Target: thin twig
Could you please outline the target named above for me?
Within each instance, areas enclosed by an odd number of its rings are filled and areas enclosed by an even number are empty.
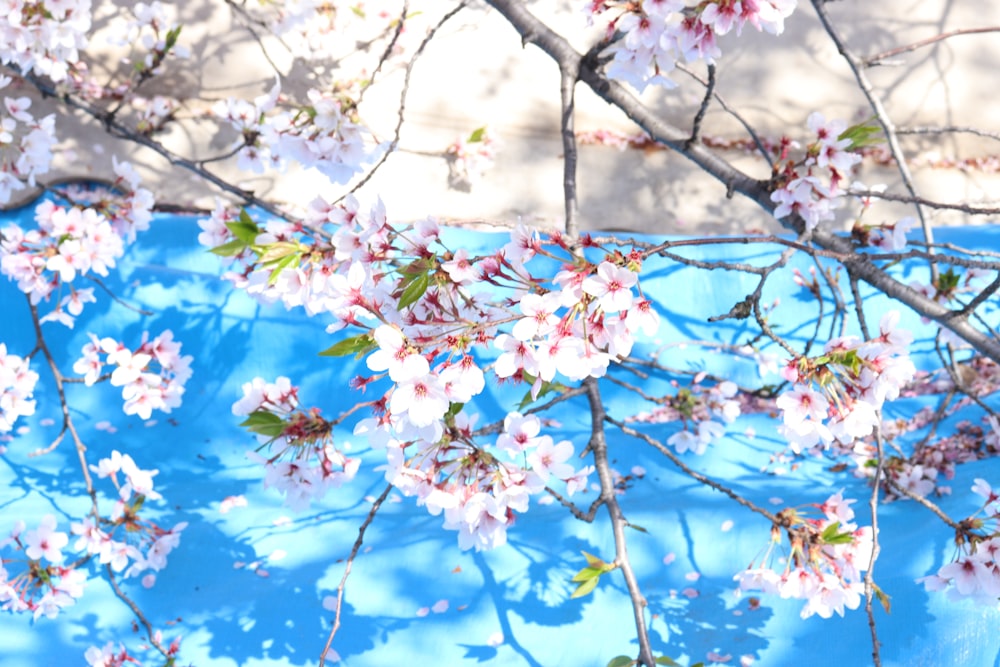
[[[766,518],[773,524],[781,526],[782,522],[778,516],[750,501],[724,485],[692,469],[682,462],[679,457],[661,442],[607,415],[605,419],[619,428],[623,433],[647,442],[667,458],[684,473],[701,483],[725,494],[741,505]]]
[[[238,5],[232,0],[225,0],[226,4],[230,6],[234,11],[244,16],[246,20],[243,26],[249,33],[256,43],[261,53],[277,77],[280,77],[282,73],[280,69],[271,57],[262,39],[256,30],[249,24],[256,23],[264,28],[268,27],[262,22],[253,19],[245,8]],[[279,39],[279,42],[288,49],[287,45]]]
[[[87,278],[97,285],[117,303],[132,311],[145,316],[150,316],[154,315],[154,312],[140,308],[129,303],[114,293],[111,289],[106,286],[102,280],[92,275],[88,275]]]
[[[880,643],[878,639],[876,624],[872,602],[875,596],[874,567],[880,551],[878,517],[879,496],[883,477],[884,455],[884,444],[881,430],[878,425],[881,419],[880,413],[875,428],[876,452],[876,467],[873,481],[873,485],[869,500],[869,507],[871,515],[872,545],[872,551],[864,579],[865,595],[865,608],[871,635],[873,660],[875,667],[881,667],[880,652]]]
[[[966,204],[939,202],[914,195],[899,195],[886,192],[866,191],[857,191],[853,190],[849,193],[854,196],[864,197],[911,204],[934,209],[959,211],[971,215],[993,215],[1000,214],[1000,207],[977,207]],[[927,243],[928,247],[941,247],[933,242]]]
[[[53,444],[48,447],[48,451],[52,450],[62,441],[65,432],[69,432],[74,443],[81,472],[84,479],[87,492],[91,499],[91,512],[96,520],[99,516],[97,497],[85,455],[86,449],[73,423],[65,393],[63,377],[42,333],[41,323],[36,305],[31,303],[29,296],[25,295],[28,302],[36,338],[36,350],[40,350],[45,358],[50,369],[60,402],[60,406],[63,417],[62,431]]]
[[[753,141],[759,152],[768,164],[769,167],[773,169],[774,163],[772,156],[765,143],[756,131],[743,116],[730,106],[722,96],[717,92],[713,92],[713,96],[722,108],[742,125]],[[684,72],[707,87],[709,85],[709,81],[700,77],[699,75],[682,63],[678,63],[675,68]]]
[[[871,338],[863,306],[863,300],[860,291],[857,278],[849,274],[849,282],[860,327],[863,335],[866,340],[870,340]]]
[[[947,525],[957,531],[961,531],[962,527],[941,510],[940,507],[925,497],[917,494],[893,480],[891,476],[886,476],[885,481],[886,485],[893,489],[893,491],[909,498],[922,505],[933,513]]]
[[[571,501],[567,499],[553,489],[546,487],[545,491],[559,502],[571,512],[576,519],[583,521],[587,523],[592,523],[596,515],[598,508],[604,504],[604,499],[600,496],[593,501],[587,511],[583,512]]]
[[[355,193],[369,181],[386,161],[398,146],[405,113],[411,75],[414,67],[427,45],[446,22],[467,6],[468,0],[462,0],[459,4],[443,16],[434,27],[432,27],[422,41],[405,69],[404,80],[401,93],[397,120],[392,140],[379,159],[368,171],[363,178],[348,191],[336,199],[333,203],[338,203],[351,194]]]
[[[873,86],[864,71],[864,63],[858,59],[848,47],[829,17],[824,0],[811,0],[815,10],[827,34],[834,43],[853,73],[860,89],[868,101],[870,106],[883,130],[888,148],[895,162],[905,188],[913,198],[917,198],[916,188],[905,156],[899,144],[894,125],[879,96],[875,94]],[[915,208],[920,221],[925,241],[929,244],[933,244],[933,231],[923,208],[919,203],[915,203]],[[932,261],[930,267],[934,280],[937,276],[937,265]]]
[[[358,108],[362,103],[365,92],[371,87],[384,65],[389,59],[402,33],[406,18],[409,13],[409,4],[408,0],[404,0],[402,4],[402,9],[391,38],[374,68],[371,73],[366,84],[359,93],[358,98],[353,105]]]
[[[1000,141],[1000,133],[988,131],[978,128],[966,126],[914,126],[912,127],[901,127],[896,129],[897,135],[917,135],[934,134],[957,133],[965,133],[983,137],[990,138]]]
[[[992,27],[958,29],[936,35],[907,45],[894,48],[874,55],[859,59],[859,63],[864,67],[871,67],[886,59],[905,53],[911,52],[918,49],[944,40],[959,35],[990,33],[1000,31],[1000,27],[994,26]]]
[[[135,602],[122,591],[116,580],[115,574],[110,564],[106,564],[105,569],[107,573],[109,582],[116,596],[129,607],[133,614],[146,632],[147,638],[150,643],[160,654],[169,659],[171,656],[169,650],[156,638],[156,634],[151,624],[144,614]]]
[[[337,590],[337,596],[334,622],[318,662],[319,667],[324,667],[327,655],[333,643],[335,636],[341,625],[342,606],[347,580],[351,572],[354,561],[362,545],[365,532],[374,519],[375,515],[394,487],[389,483],[372,505],[364,521],[359,528],[358,534],[346,563],[345,570]]]
[[[700,105],[692,123],[692,128],[691,135],[685,146],[685,150],[690,150],[690,147],[697,141],[701,129],[701,125],[713,96],[716,83],[716,66],[710,63],[707,67],[707,79],[705,95]]]

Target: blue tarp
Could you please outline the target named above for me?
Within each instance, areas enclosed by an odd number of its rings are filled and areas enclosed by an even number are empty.
[[[140,467],[157,468],[158,516],[167,526],[186,521],[180,545],[150,591],[130,579],[123,584],[167,640],[182,635],[181,665],[315,665],[334,616],[329,608],[360,524],[385,483],[377,467],[385,458],[346,428],[337,438],[364,460],[357,478],[299,515],[290,511],[275,492],[262,488],[261,469],[245,457],[254,444],[230,411],[244,381],[286,375],[301,387],[301,401],[333,415],[356,399],[346,385],[356,372],[344,358],[319,358],[316,353],[332,344],[325,319],[258,305],[220,279],[219,261],[197,244],[196,218],[161,214],[128,250],[106,285],[123,300],[154,313],[146,317],[100,294],[71,331],[58,324],[45,325],[51,350],[67,373],[90,332],[137,343],[142,332],[169,329],[195,359],[182,406],[148,424],[121,412],[120,389],[71,385],[67,396],[93,463],[115,449],[131,454]],[[534,506],[509,530],[509,545],[488,553],[463,552],[439,520],[396,492],[375,519],[348,583],[344,617],[334,647],[343,665],[603,665],[618,654],[637,654],[631,607],[620,575],[605,576],[594,595],[570,600],[572,575],[584,565],[581,550],[612,560],[615,546],[603,509],[591,525],[575,520],[557,504]],[[735,592],[734,575],[767,549],[768,522],[678,472],[667,460],[641,442],[616,435],[611,442],[613,465],[623,476],[642,468],[620,500],[629,521],[647,530],[629,534],[629,552],[648,602],[653,649],[688,664],[715,654],[764,665],[854,666],[871,663],[870,633],[863,609],[828,620],[798,617],[802,602],[761,595],[759,609]],[[935,571],[955,554],[950,530],[913,501],[900,501],[880,507],[882,557],[876,565],[876,581],[892,600],[891,614],[876,609],[884,665],[1000,665],[1000,612],[924,591],[914,580]],[[703,456],[684,455],[687,463],[769,509],[817,503],[838,490],[857,499],[858,523],[865,525],[869,488],[863,480],[829,471],[830,461],[805,458],[793,475],[761,474],[771,454],[784,448],[771,415],[742,416]],[[56,514],[62,531],[88,508],[73,449],[67,441],[49,455],[28,459],[28,453],[51,442],[61,420],[54,387],[39,357],[38,409],[0,458],[0,534],[22,518],[30,527],[46,514]],[[82,599],[53,620],[0,615],[0,662],[6,667],[82,664],[87,646],[123,641],[133,649],[143,643],[128,609],[116,599],[107,583],[95,576]],[[737,343],[754,336],[752,320],[706,324],[707,317],[724,313],[754,289],[756,277],[735,273],[706,273],[665,261],[648,265],[642,286],[659,302],[663,329],[643,350],[687,339]],[[809,336],[816,308],[786,274],[771,278],[764,300],[782,299],[772,321],[794,339]],[[14,355],[29,353],[35,342],[25,297],[7,280],[0,282],[0,339]],[[977,510],[977,498],[967,491],[977,477],[1000,481],[1000,461],[986,460],[958,467],[952,495],[937,499],[943,509],[958,520]],[[692,347],[664,352],[670,365],[724,372],[747,384],[757,381],[756,366]],[[580,450],[589,437],[589,416],[583,398],[558,406],[551,415]],[[775,259],[779,247],[732,245],[687,250],[688,255],[762,263]],[[979,248],[1000,248],[1000,230],[941,230],[942,240]],[[496,248],[507,236],[447,229],[449,247]],[[636,399],[608,381],[603,383],[605,401],[612,415],[635,411]],[[491,418],[502,417],[504,392],[490,386],[477,405]],[[889,415],[908,416],[934,398],[905,398],[886,407]],[[930,329],[908,314],[903,323],[924,337],[918,357],[928,354]],[[865,299],[872,321],[893,305],[871,294]],[[32,209],[3,213],[0,220],[30,224]],[[220,513],[222,499],[245,495],[248,505]],[[661,423],[648,431],[663,441],[679,427]],[[925,267],[896,268],[900,276],[926,279]],[[109,419],[117,432],[95,427]],[[112,502],[105,483],[104,507]]]

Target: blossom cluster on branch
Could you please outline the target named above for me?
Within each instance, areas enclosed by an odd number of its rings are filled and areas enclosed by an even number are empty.
[[[6,1],[0,30],[0,90],[10,92],[0,109],[0,205],[48,174],[57,145],[55,116],[34,117],[26,86],[91,116],[112,134],[136,141],[240,198],[244,206],[219,203],[200,224],[199,242],[222,260],[228,282],[254,299],[325,319],[332,343],[321,355],[361,361],[350,383],[358,400],[336,416],[300,403],[300,389],[286,376],[252,378],[231,408],[256,441],[248,456],[294,511],[302,511],[356,477],[363,463],[341,431],[368,442],[389,485],[360,528],[344,581],[371,520],[393,487],[455,532],[460,549],[490,550],[506,544],[511,526],[535,504],[557,500],[584,521],[605,505],[615,533],[616,556],[610,563],[585,553],[588,565],[575,579],[580,596],[595,589],[601,575],[622,571],[637,621],[640,656],[611,663],[652,665],[644,599],[628,560],[620,497],[632,481],[610,468],[610,425],[655,447],[684,473],[771,521],[771,541],[764,555],[734,577],[740,589],[804,600],[801,616],[832,616],[885,597],[870,576],[879,547],[875,508],[871,526],[859,526],[842,491],[807,510],[786,509],[774,515],[686,464],[679,456],[703,455],[745,411],[771,409],[793,456],[845,456],[856,464],[853,474],[873,481],[872,502],[908,496],[940,513],[925,495],[945,492],[937,477],[951,478],[955,464],[1000,450],[1000,421],[991,412],[986,431],[962,421],[947,436],[932,437],[948,408],[885,421],[883,407],[919,385],[966,396],[955,407],[989,408],[953,356],[964,337],[984,351],[998,336],[979,309],[1000,286],[977,282],[999,269],[987,256],[956,250],[954,264],[931,265],[930,282],[892,283],[891,265],[912,258],[935,260],[931,241],[919,248],[906,239],[917,218],[870,225],[858,216],[849,237],[830,234],[837,209],[865,187],[850,183],[868,146],[892,137],[892,125],[874,103],[875,118],[852,126],[814,111],[805,122],[813,136],[804,146],[786,137],[766,147],[744,123],[772,167],[769,178],[752,179],[695,147],[704,113],[712,101],[721,37],[747,28],[779,35],[798,4],[793,0],[588,0],[580,3],[589,20],[606,24],[602,40],[585,57],[521,15],[524,3],[489,3],[571,74],[638,121],[647,113],[615,80],[642,91],[651,84],[674,88],[670,75],[682,61],[708,65],[705,97],[688,140],[642,135],[682,151],[733,190],[748,194],[798,233],[796,240],[769,238],[784,254],[770,266],[694,259],[639,240],[595,239],[576,234],[572,95],[562,92],[567,232],[546,234],[519,223],[495,249],[475,252],[452,244],[434,219],[392,223],[381,198],[319,196],[299,210],[284,210],[211,172],[211,163],[234,158],[237,168],[263,174],[295,166],[319,171],[332,184],[365,183],[398,142],[412,66],[448,13],[414,51],[411,7],[389,2],[226,2],[235,18],[256,37],[275,72],[273,87],[254,99],[202,100],[201,120],[215,122],[229,148],[208,160],[187,159],[159,143],[187,102],[144,87],[188,50],[167,6],[137,2],[113,27],[113,43],[129,53],[103,76],[83,57],[92,23],[90,0]],[[118,448],[92,464],[64,387],[65,382],[120,387],[124,414],[146,420],[179,407],[193,363],[169,328],[132,346],[114,332],[90,333],[69,378],[46,341],[47,321],[72,327],[96,292],[120,261],[137,234],[150,226],[154,202],[132,165],[112,157],[113,182],[102,188],[47,187],[49,198],[34,208],[34,226],[10,224],[0,230],[0,272],[25,296],[37,342],[20,357],[0,341],[0,433],[7,442],[18,420],[34,415],[38,360],[49,365],[63,417],[62,430],[43,454],[71,438],[91,507],[65,531],[53,512],[31,525],[18,520],[0,546],[0,608],[52,619],[83,596],[85,581],[101,567],[117,596],[128,604],[167,665],[175,665],[180,639],[168,645],[117,583],[135,577],[151,588],[187,523],[164,527],[153,513],[155,469],[144,469]],[[649,379],[632,354],[657,333],[666,310],[647,290],[652,256],[706,271],[735,271],[759,277],[758,288],[723,317],[755,324],[750,341],[723,346],[768,371],[776,365],[775,347],[787,353],[782,384],[751,389],[701,371],[681,375],[653,360],[647,368],[671,380],[661,396],[621,379],[625,372]],[[797,252],[846,266],[862,336],[845,335],[849,310],[834,272],[792,277],[823,310],[829,290],[842,326],[815,355],[821,325],[803,347],[777,332],[760,300],[765,281]],[[927,589],[994,605],[1000,596],[1000,501],[988,481],[977,479],[972,491],[985,499],[976,515],[956,523],[954,558],[922,581]],[[952,383],[940,388],[910,359],[912,337],[890,310],[869,337],[858,276],[944,325],[936,343]],[[318,69],[299,92],[266,52],[259,28],[295,43],[286,50],[314,66],[342,47],[335,38],[345,25],[362,26],[366,42],[352,42],[337,68]],[[362,100],[377,77],[406,68],[395,138],[386,141],[362,122]],[[454,184],[468,186],[493,163],[497,138],[485,125],[446,149]],[[562,438],[548,407],[588,399],[592,428],[587,443]],[[621,418],[602,403],[599,382],[618,384],[649,404]],[[109,643],[83,656],[94,667],[137,662],[124,646]],[[932,431],[907,457],[902,450],[922,427]],[[573,504],[590,489],[599,493],[588,512]],[[678,426],[661,442],[648,434],[668,422]],[[110,509],[93,482],[112,486]],[[342,62],[357,57],[364,65],[340,72]],[[332,633],[339,628],[342,581]],[[222,512],[241,503],[229,496]]]
[[[155,573],[166,567],[168,554],[179,544],[180,533],[187,525],[182,522],[167,530],[142,514],[146,502],[163,498],[154,490],[153,478],[158,471],[140,469],[128,454],[113,451],[111,457],[90,468],[100,477],[111,479],[117,491],[115,504],[107,517],[98,520],[91,516],[70,525],[71,534],[79,536],[71,548],[69,534],[57,530],[58,521],[54,514],[45,515],[36,528],[27,531],[25,521],[17,521],[6,539],[0,541],[0,551],[13,550],[14,556],[4,555],[0,564],[0,609],[30,613],[37,619],[42,616],[53,619],[66,607],[74,604],[84,594],[84,585],[90,576],[87,565],[91,558],[128,578],[150,571],[141,581],[147,589],[155,584]],[[67,559],[67,548],[80,555],[76,560]]]
[[[747,24],[758,30],[778,35],[784,31],[784,21],[795,9],[797,0],[714,0],[694,3],[683,0],[644,0],[640,1],[589,0],[586,10],[591,21],[596,17],[606,20],[608,37],[623,34],[606,51],[613,60],[607,75],[631,84],[641,91],[651,84],[673,88],[676,84],[668,78],[681,57],[687,62],[703,61],[712,65],[721,54],[716,38],[732,31],[739,35]]]
[[[759,562],[734,577],[742,591],[756,590],[786,598],[802,599],[806,601],[801,611],[802,619],[817,615],[828,619],[834,612],[843,617],[845,609],[858,609],[865,591],[861,573],[870,565],[873,543],[873,534],[871,526],[859,527],[853,523],[854,513],[850,506],[855,501],[846,499],[838,492],[816,507],[822,514],[822,518],[811,518],[794,510],[786,510],[777,516],[782,523],[772,526],[772,538],[766,553]],[[774,549],[781,541],[782,530],[786,531],[789,541],[789,552],[784,558],[784,566],[779,573],[768,565],[775,558]]]

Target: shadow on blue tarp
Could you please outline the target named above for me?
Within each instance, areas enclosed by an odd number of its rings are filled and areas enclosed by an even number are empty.
[[[116,449],[129,452],[141,467],[157,467],[163,524],[187,522],[180,545],[150,591],[131,580],[124,585],[168,640],[182,635],[182,665],[314,665],[334,617],[329,609],[359,525],[383,486],[377,453],[358,440],[352,449],[365,460],[357,480],[296,516],[262,486],[260,471],[244,457],[254,442],[238,428],[230,409],[245,381],[286,375],[302,387],[301,400],[333,414],[356,398],[346,388],[353,371],[343,360],[317,357],[332,341],[322,319],[259,306],[221,281],[218,261],[198,245],[195,219],[160,214],[105,282],[124,301],[154,313],[147,317],[103,297],[89,306],[72,331],[50,323],[45,331],[52,350],[68,370],[90,332],[136,342],[143,331],[171,330],[195,360],[182,407],[148,425],[122,414],[119,391],[111,386],[69,387],[71,405],[93,462]],[[583,566],[581,550],[611,558],[615,548],[603,513],[591,525],[576,521],[557,505],[535,506],[509,530],[510,545],[488,554],[462,553],[435,517],[396,494],[374,521],[351,576],[335,650],[345,665],[602,665],[616,655],[637,653],[628,594],[619,578],[606,576],[593,596],[572,600],[572,575]],[[798,618],[802,602],[734,595],[733,576],[767,548],[767,523],[675,471],[659,455],[634,441],[612,440],[614,467],[625,475],[637,465],[645,469],[621,500],[629,521],[648,530],[630,535],[629,552],[649,604],[647,619],[656,652],[697,662],[713,651],[737,664],[744,655],[763,665],[860,665],[870,663],[870,634],[863,610],[830,620]],[[876,611],[884,665],[995,665],[999,659],[998,613],[929,595],[913,582],[952,557],[948,530],[913,503],[896,502],[881,509],[882,556],[875,577],[892,600],[892,614]],[[16,518],[31,522],[55,512],[63,529],[86,509],[68,442],[43,458],[29,460],[26,453],[48,444],[58,427],[40,425],[45,418],[60,421],[54,390],[39,364],[38,411],[0,459],[0,506],[4,533]],[[767,415],[741,417],[724,440],[688,462],[764,506],[774,498],[789,506],[821,501],[841,487],[862,506],[869,493],[863,481],[829,472],[822,461],[805,461],[796,475],[766,476],[758,472],[781,446]],[[128,612],[104,583],[94,578],[81,601],[54,621],[5,616],[0,624],[0,656],[4,667],[80,664],[86,647],[112,641],[140,645]],[[742,274],[707,274],[650,259],[643,287],[659,304],[664,329],[642,352],[687,339],[742,345],[755,335],[748,322],[706,323],[707,317],[724,313],[755,288],[756,279]],[[13,284],[0,282],[0,340],[14,354],[27,354],[35,346],[26,301]],[[803,340],[812,335],[815,304],[801,299],[789,275],[773,276],[765,297],[782,299],[783,334]],[[672,366],[725,373],[743,382],[758,382],[756,365],[696,349],[668,348],[663,356]],[[942,508],[957,518],[975,511],[967,490],[975,477],[1000,478],[1000,463],[985,461],[961,467]],[[559,405],[552,414],[579,449],[590,433],[586,404],[580,399]],[[778,247],[718,247],[685,250],[689,255],[767,264],[775,258]],[[940,230],[943,240],[980,247],[1000,247],[996,229]],[[449,247],[488,248],[503,244],[505,237],[447,229]],[[603,383],[608,410],[634,410],[635,399],[609,382]],[[500,417],[509,394],[497,390],[476,404],[492,418]],[[222,514],[221,500],[243,494],[249,505]],[[0,220],[31,221],[31,208],[2,214]],[[677,426],[657,424],[649,432],[664,440]],[[872,296],[871,313],[892,307],[884,298]],[[919,278],[919,269],[899,268],[901,277]],[[919,399],[887,408],[917,410]],[[110,418],[117,433],[94,428]],[[353,442],[349,427],[340,438]]]

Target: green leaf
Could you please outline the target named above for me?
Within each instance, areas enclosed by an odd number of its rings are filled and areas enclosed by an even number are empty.
[[[840,522],[834,522],[825,528],[820,537],[824,543],[833,545],[840,544],[849,544],[853,542],[854,538],[850,532],[840,532]]]
[[[585,596],[591,593],[596,587],[599,580],[599,576],[582,582],[571,595],[571,599]]]
[[[562,392],[568,390],[568,387],[562,383],[543,381],[543,382],[536,397],[532,399],[531,390],[527,391],[519,405],[518,410],[522,410],[535,401],[554,391]],[[526,382],[533,385],[536,377],[524,372],[523,376]]]
[[[600,558],[593,555],[585,551],[581,551],[587,562],[589,567],[601,569],[606,567],[608,564]]]
[[[656,664],[667,665],[671,667],[681,667],[679,663],[667,656],[660,656],[655,659]]]
[[[945,293],[950,292],[959,286],[960,276],[955,272],[953,268],[949,267],[947,270],[939,274],[936,287],[940,292]]]
[[[281,417],[265,410],[257,410],[249,415],[247,419],[242,422],[239,426],[255,433],[273,438],[280,436],[284,430],[284,422]]]
[[[270,274],[268,280],[268,285],[270,286],[275,284],[281,271],[296,263],[299,255],[293,254],[292,255],[288,255],[277,261]]]
[[[248,247],[247,243],[240,239],[233,239],[219,246],[210,249],[210,252],[217,255],[227,257],[237,255]]]
[[[604,572],[603,568],[588,567],[581,570],[570,580],[576,583],[588,581],[592,579],[599,578]]]
[[[238,220],[227,222],[225,224],[235,237],[242,240],[248,245],[253,244],[260,233],[260,229],[245,210],[242,208]]]
[[[445,421],[450,418],[454,418],[464,407],[465,403],[452,402],[454,403],[450,403],[449,408],[445,415]]]
[[[635,660],[627,656],[621,655],[612,659],[607,665],[607,667],[629,667],[636,664],[636,660]]]
[[[280,261],[290,256],[295,257],[300,256],[300,248],[298,244],[293,242],[277,242],[260,247],[263,251],[258,260],[264,265]]]
[[[850,144],[845,150],[852,151],[867,146],[875,145],[883,143],[883,139],[878,136],[882,129],[880,125],[873,118],[851,126],[846,129],[837,137],[838,141],[845,140],[850,140]]]
[[[169,51],[176,44],[177,40],[183,26],[178,25],[178,26],[168,31],[166,35],[165,42],[165,51]]]
[[[876,597],[883,607],[887,614],[891,612],[891,598],[878,586],[873,584],[873,591]]]
[[[635,530],[639,532],[648,534],[648,530],[642,526],[636,524],[628,523],[627,522],[626,526]]]
[[[318,354],[324,356],[336,357],[354,354],[359,357],[367,351],[377,346],[370,335],[366,333],[344,339],[323,351]]]
[[[427,290],[430,285],[430,276],[428,272],[424,272],[414,277],[406,286],[403,290],[399,298],[399,310],[401,311],[419,300]]]
[[[473,131],[468,140],[468,143],[475,143],[483,141],[487,128],[484,126]]]

